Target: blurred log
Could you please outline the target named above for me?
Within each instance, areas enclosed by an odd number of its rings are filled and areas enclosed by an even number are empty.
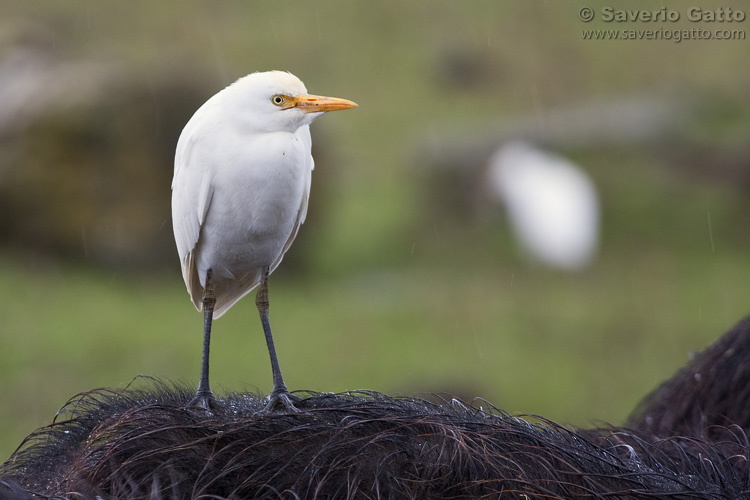
[[[175,124],[160,123],[162,111],[152,108],[152,98],[144,93],[145,89],[112,89],[117,98],[45,116],[26,128],[13,144],[17,161],[11,166],[5,165],[0,193],[0,209],[4,214],[0,228],[0,241],[9,246],[19,246],[116,266],[153,267],[175,253],[171,235],[169,186],[171,181]],[[166,116],[178,116],[173,108],[190,99],[171,98],[183,90],[167,85],[154,91],[161,94],[158,100]]]
[[[746,319],[645,400],[627,428],[570,429],[537,417],[537,423],[510,416],[489,405],[474,407],[455,401],[441,405],[414,398],[396,398],[369,392],[338,394],[300,393],[299,413],[259,414],[265,398],[248,394],[231,394],[219,399],[219,407],[211,413],[183,406],[193,397],[193,390],[158,383],[146,390],[94,391],[74,397],[61,412],[68,418],[36,431],[0,469],[0,498],[216,498],[506,498],[583,499],[587,498],[734,499],[750,496],[750,455],[748,410],[750,319]],[[701,377],[702,388],[691,394],[682,392],[699,367],[710,368],[711,376]],[[684,400],[677,405],[671,403],[681,394]]]
[[[140,77],[117,65],[100,60],[75,60],[58,53],[53,42],[24,41],[4,46],[0,62],[0,144],[4,152],[0,161],[0,244],[26,250],[30,249],[117,266],[154,267],[174,256],[170,218],[170,189],[175,145],[181,129],[194,111],[211,93],[205,82],[189,77],[189,72],[174,71]]]
[[[568,107],[553,108],[460,127],[448,124],[443,127],[434,127],[420,139],[415,155],[428,198],[425,202],[430,207],[423,212],[450,218],[457,215],[463,222],[480,221],[496,211],[492,193],[487,190],[487,169],[493,152],[503,145],[516,141],[524,141],[556,153],[611,152],[619,157],[623,152],[655,158],[667,166],[667,174],[694,182],[712,182],[735,188],[750,190],[750,139],[745,126],[750,109],[744,103],[708,96],[682,95],[655,95],[594,101]],[[590,172],[608,167],[589,165]]]

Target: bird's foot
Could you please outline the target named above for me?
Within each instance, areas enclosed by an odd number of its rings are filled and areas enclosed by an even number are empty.
[[[207,391],[198,391],[195,397],[185,406],[195,408],[199,408],[210,412],[218,406],[215,400],[212,392],[209,390]]]
[[[263,414],[281,412],[289,412],[287,413],[299,412],[300,410],[295,407],[294,403],[298,402],[302,399],[287,392],[285,389],[284,391],[274,392],[271,393],[269,403],[258,413]]]

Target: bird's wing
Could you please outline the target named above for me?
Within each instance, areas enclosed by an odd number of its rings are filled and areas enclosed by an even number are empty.
[[[309,192],[309,185],[306,193],[305,193],[298,211],[298,215],[291,233],[285,244],[281,253],[275,262],[271,265],[271,270],[275,269],[280,263],[285,254],[291,246],[298,232],[299,228],[304,221],[307,211]]]
[[[279,265],[285,254],[291,246],[299,230],[299,227],[305,222],[307,213],[310,190],[310,186],[311,176],[307,176],[307,183],[304,189],[303,194],[294,225],[289,237],[285,243],[282,252],[269,269],[273,270]],[[298,134],[301,141],[305,147],[305,151],[311,151],[311,137],[308,125],[299,130]],[[310,153],[307,157],[308,167],[310,171],[314,170],[314,159]]]
[[[209,169],[199,167],[200,163],[193,153],[198,139],[189,122],[178,141],[175,159],[175,170],[172,185],[172,213],[174,234],[178,252],[181,261],[183,278],[196,308],[200,310],[203,296],[203,288],[194,258],[194,251],[198,242],[201,230],[213,196],[213,184]]]
[[[307,176],[308,182],[305,188],[304,194],[297,220],[292,236],[286,246],[285,244],[284,253],[293,240],[300,225],[303,224],[306,218],[310,189],[310,176]],[[304,127],[304,129],[299,132],[300,139],[304,145],[306,151],[310,152],[312,144],[309,125]],[[308,169],[312,172],[314,169],[314,159],[310,153],[307,158],[309,165]]]

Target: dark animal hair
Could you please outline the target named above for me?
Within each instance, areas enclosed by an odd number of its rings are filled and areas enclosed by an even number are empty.
[[[699,355],[694,356],[693,361],[642,400],[628,419],[628,427],[659,435],[682,435],[714,440],[724,433],[723,429],[738,426],[745,432],[750,432],[750,317],[744,319]]]
[[[212,413],[184,406],[193,396],[193,389],[152,381],[146,389],[97,390],[77,395],[63,409],[68,418],[34,432],[0,469],[0,498],[118,499],[375,498],[628,499],[750,499],[750,445],[748,441],[750,324],[747,318],[675,376],[643,400],[631,418],[628,428],[570,429],[537,417],[515,418],[489,405],[472,406],[453,400],[440,405],[413,398],[396,398],[372,392],[335,394],[299,393],[298,413],[257,414],[264,404],[263,396],[237,393],[225,395]],[[700,388],[695,391],[695,373],[702,373]]]

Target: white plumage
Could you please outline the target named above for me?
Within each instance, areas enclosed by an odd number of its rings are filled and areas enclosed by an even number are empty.
[[[310,123],[323,112],[356,107],[353,102],[341,99],[308,95],[304,84],[292,74],[278,71],[251,74],[240,79],[208,100],[187,123],[177,144],[172,192],[173,229],[187,289],[196,309],[211,307],[208,330],[203,334],[210,335],[210,318],[221,316],[240,299],[258,285],[278,266],[305,219],[314,163],[311,154]],[[206,288],[209,271],[211,287]]]
[[[491,158],[488,174],[489,185],[496,197],[505,204],[512,227],[521,246],[534,258],[550,266],[568,270],[575,270],[587,266],[595,256],[598,245],[599,207],[595,186],[586,174],[566,159],[542,151],[522,142],[513,142],[498,148]]]

